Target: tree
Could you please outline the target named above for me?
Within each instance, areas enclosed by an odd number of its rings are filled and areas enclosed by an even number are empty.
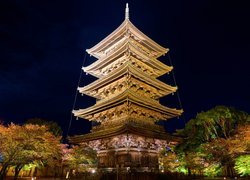
[[[250,156],[249,154],[247,155],[243,155],[236,158],[235,163],[235,168],[238,173],[242,176],[250,176]]]
[[[224,175],[228,175],[232,176],[235,175],[234,165],[239,156],[245,155],[249,154],[250,150],[250,124],[246,124],[242,125],[238,125],[238,127],[234,130],[234,134],[233,134],[229,137],[227,139],[223,138],[218,138],[206,143],[202,144],[201,147],[203,148],[203,152],[207,154],[204,156],[206,161],[209,165],[214,165],[214,164],[218,165],[220,164],[222,168],[222,172]]]
[[[207,164],[207,165],[204,169],[203,171],[205,176],[213,177],[217,176],[221,176],[222,171],[221,164],[219,163],[215,163],[211,164]]]
[[[197,114],[196,118],[192,119],[186,124],[184,129],[178,130],[176,134],[186,137],[184,138],[187,140],[178,147],[183,148],[186,150],[191,150],[199,146],[200,144],[208,142],[219,137],[227,139],[234,134],[235,127],[241,124],[249,123],[250,119],[248,118],[248,114],[242,111],[239,111],[235,109],[230,107],[221,106],[217,106],[209,111],[203,112]]]
[[[173,150],[173,147],[167,146],[168,147],[164,148],[160,151],[160,156],[161,162],[165,172],[169,172],[173,173],[174,172],[178,172],[177,168],[178,169],[181,165],[182,167],[182,163],[178,158],[176,154]]]
[[[235,174],[234,167],[233,169],[234,164],[234,160],[229,151],[230,144],[228,139],[220,138],[219,138],[209,142],[202,145],[201,145],[206,156],[204,157],[205,161],[208,165],[208,169],[214,166],[215,165],[217,165],[221,167],[222,175],[229,176],[234,176]]]
[[[31,124],[43,126],[47,126],[49,131],[53,133],[56,137],[61,136],[62,136],[62,130],[60,126],[55,122],[53,121],[49,121],[44,119],[38,118],[31,118],[33,119],[28,119],[25,124]]]
[[[204,167],[203,171],[208,173],[210,169],[217,169],[220,173],[219,166],[223,167],[225,175],[233,175],[234,173],[233,167],[235,158],[246,151],[248,144],[243,140],[245,137],[249,137],[249,133],[242,134],[242,132],[247,132],[241,128],[246,128],[249,124],[249,115],[246,113],[235,109],[230,107],[220,106],[216,106],[216,107],[208,111],[197,114],[196,118],[190,120],[186,125],[184,129],[177,131],[177,135],[183,136],[185,140],[181,144],[177,146],[177,153],[182,154],[184,153],[187,165],[189,172],[196,173],[197,166],[194,159],[200,159],[202,163],[199,167]],[[189,158],[190,154],[194,157]],[[192,161],[187,161],[190,159]]]
[[[15,178],[17,178],[20,171],[25,165],[30,164],[38,164],[43,165],[55,159],[59,159],[61,154],[60,141],[61,137],[55,137],[53,134],[49,132],[47,127],[43,126],[28,124],[22,126],[16,125],[12,123],[6,127],[0,124],[0,144],[1,142],[0,150],[2,157],[3,161],[2,163],[2,167],[0,171],[0,179],[3,179],[9,167],[15,167]]]
[[[64,158],[64,163],[72,170],[76,170],[76,172],[82,172],[87,170],[87,168],[91,167],[95,167],[97,162],[97,158],[96,151],[95,151],[88,147],[83,145],[76,145],[78,146],[74,146],[70,149],[68,151],[65,155]]]

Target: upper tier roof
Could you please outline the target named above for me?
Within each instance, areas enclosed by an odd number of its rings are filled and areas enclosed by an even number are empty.
[[[115,50],[115,51],[112,52],[107,56],[102,57],[90,65],[86,67],[83,67],[83,70],[87,73],[99,78],[105,75],[103,74],[106,74],[102,72],[106,70],[107,69],[111,69],[116,66],[118,66],[123,62],[129,60],[133,57],[137,59],[137,61],[140,61],[140,64],[146,68],[153,69],[153,71],[151,75],[154,77],[158,77],[162,75],[171,71],[173,67],[169,66],[166,65],[155,58],[146,53],[145,51],[141,50],[131,38],[125,38],[120,43]]]
[[[117,69],[111,73],[110,74],[109,76],[106,76],[93,82],[86,86],[78,88],[79,91],[88,95],[93,96],[90,92],[93,91],[97,90],[113,82],[117,79],[129,73],[130,74],[135,77],[137,77],[142,81],[160,90],[164,96],[165,95],[168,94],[177,90],[177,87],[174,87],[166,84],[157,79],[155,79],[138,69],[136,68],[128,61],[129,62],[125,63]]]
[[[104,39],[93,47],[89,49],[86,50],[89,54],[97,58],[101,58],[105,56],[106,56],[107,52],[108,51],[120,41],[122,37],[130,35],[131,36],[135,39],[139,41],[145,47],[150,50],[150,54],[154,57],[156,58],[162,56],[162,55],[167,53],[168,49],[161,46],[147,36],[132,24],[128,18],[126,18],[120,26],[114,31]]]

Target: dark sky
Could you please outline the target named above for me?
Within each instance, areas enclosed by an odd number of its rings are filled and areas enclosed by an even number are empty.
[[[70,0],[0,0],[0,121],[21,123],[30,118],[37,117],[57,121],[66,133],[69,123],[77,84],[86,49],[92,47],[114,30],[124,21],[125,2],[129,2],[130,10],[130,19],[135,26],[162,46],[170,48],[170,53],[173,64],[179,92],[185,113],[183,117],[165,123],[167,130],[172,131],[176,128],[183,127],[184,122],[195,116],[198,112],[207,110],[217,105],[224,105],[231,106],[250,113],[250,23],[250,7],[244,1],[218,0],[175,0],[149,1],[145,0],[127,1],[106,0],[102,1]],[[88,132],[91,124],[86,121],[73,119],[69,134],[79,134]],[[75,109],[87,107],[94,104],[95,100],[86,96],[78,95]],[[179,107],[176,94],[175,96],[163,98],[160,103],[173,107]],[[84,74],[81,80],[81,86],[95,80],[91,76]],[[172,74],[160,79],[173,85]],[[88,65],[96,59],[88,56],[84,65]],[[169,65],[168,55],[159,59]]]

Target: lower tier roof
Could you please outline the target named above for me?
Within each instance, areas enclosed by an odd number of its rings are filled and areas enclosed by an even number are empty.
[[[73,137],[69,137],[69,142],[74,144],[87,142],[95,140],[107,138],[115,136],[122,134],[133,134],[151,138],[160,139],[169,141],[180,142],[181,140],[181,138],[180,137],[172,136],[167,133],[163,130],[154,129],[150,128],[143,127],[130,124],[123,124],[125,125],[118,126],[111,128],[94,132],[88,133],[88,134],[72,136]]]
[[[127,90],[123,92],[123,93],[116,96],[103,102],[97,103],[95,105],[85,109],[74,110],[73,113],[75,116],[86,119],[90,119],[88,117],[100,112],[105,111],[109,109],[117,106],[125,102],[130,102],[140,106],[154,111],[159,112],[166,115],[167,119],[173,118],[181,115],[183,111],[184,110],[178,110],[174,108],[170,108],[162,105],[160,103],[149,98],[142,97],[134,93],[129,90]]]

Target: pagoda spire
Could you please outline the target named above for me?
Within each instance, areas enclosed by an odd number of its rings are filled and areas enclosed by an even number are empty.
[[[129,18],[129,7],[127,2],[126,4],[125,15],[125,19],[128,20]]]

